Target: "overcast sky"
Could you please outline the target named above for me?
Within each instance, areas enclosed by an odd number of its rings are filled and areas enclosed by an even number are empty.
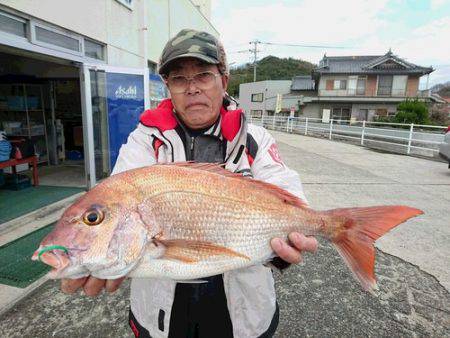
[[[346,47],[342,49],[324,48],[308,48],[259,45],[258,59],[268,55],[299,58],[317,64],[325,52],[328,56],[341,55],[383,55],[391,48],[394,53],[410,62],[423,66],[433,66],[436,70],[430,77],[430,85],[450,80],[450,0],[307,0],[285,1],[253,0],[212,0],[212,23],[218,30],[227,51],[229,62],[235,65],[252,61],[252,54],[244,51],[252,47],[248,43],[256,39],[265,42]]]

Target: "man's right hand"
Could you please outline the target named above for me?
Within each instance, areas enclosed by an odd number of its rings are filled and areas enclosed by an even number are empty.
[[[71,294],[76,292],[79,288],[83,289],[85,294],[92,297],[97,295],[105,288],[107,292],[111,293],[116,291],[126,277],[126,276],[116,279],[100,279],[90,276],[77,279],[62,279],[61,284],[61,289],[64,293]]]

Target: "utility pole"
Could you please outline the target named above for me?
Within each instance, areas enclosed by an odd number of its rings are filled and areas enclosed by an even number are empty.
[[[258,40],[254,40],[254,41],[249,42],[249,44],[254,44],[253,49],[249,49],[249,51],[253,53],[254,59],[253,65],[254,69],[254,77],[253,81],[256,82],[256,71],[257,53],[259,52],[257,49],[257,45],[261,43],[262,42]]]

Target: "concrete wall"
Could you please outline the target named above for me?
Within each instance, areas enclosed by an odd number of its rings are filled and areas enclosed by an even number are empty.
[[[220,35],[208,20],[190,0],[134,0],[132,10],[115,0],[38,0],[0,0],[0,4],[22,13],[103,43],[107,45],[107,60],[108,64],[117,66],[142,68],[147,66],[147,60],[157,62],[164,46],[168,39],[184,28],[191,28],[208,31],[216,36]],[[209,5],[205,2],[205,8]]]
[[[107,3],[110,0],[79,0],[75,1],[67,0],[61,0],[57,1],[51,0],[0,0],[0,4],[2,4],[17,10],[48,22],[103,42],[107,42],[107,27],[105,21],[105,14],[107,10]],[[130,11],[123,6],[117,3],[117,10]]]
[[[287,80],[275,80],[271,81],[269,80],[267,81],[261,81],[249,83],[240,84],[239,89],[239,98],[240,106],[244,111],[249,112],[252,110],[274,110],[275,106],[276,98],[277,94],[288,94],[290,91],[290,87],[293,81]],[[251,100],[252,94],[257,94],[259,93],[263,93],[263,102],[252,102]]]

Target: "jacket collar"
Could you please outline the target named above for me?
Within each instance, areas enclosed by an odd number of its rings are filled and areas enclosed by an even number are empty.
[[[156,128],[161,132],[174,129],[177,127],[178,123],[174,112],[174,108],[171,99],[165,99],[159,104],[157,108],[144,111],[140,117],[140,123],[148,127],[152,127]],[[220,121],[221,132],[223,137],[230,142],[235,138],[241,126],[241,116],[244,112],[240,109],[236,110],[229,110],[229,111],[222,107],[220,112],[221,116]],[[210,130],[214,127],[213,125]]]

